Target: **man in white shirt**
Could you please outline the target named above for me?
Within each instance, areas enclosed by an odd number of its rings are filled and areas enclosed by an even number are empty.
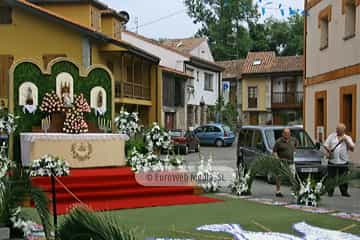
[[[328,174],[328,178],[334,178],[337,176],[345,176],[348,172],[349,155],[348,153],[349,151],[354,152],[355,145],[351,137],[345,134],[346,130],[346,126],[341,123],[336,127],[336,132],[329,135],[324,145],[327,151],[329,159]],[[344,183],[339,186],[342,196],[346,197],[350,197],[350,194],[348,192],[348,184]],[[328,196],[333,196],[334,190],[336,189],[328,189]]]

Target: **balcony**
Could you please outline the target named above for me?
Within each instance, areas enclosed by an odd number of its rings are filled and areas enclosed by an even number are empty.
[[[303,104],[303,96],[304,96],[303,92],[273,92],[272,95],[272,108],[301,108]]]
[[[151,100],[150,86],[142,85],[142,84],[126,82],[116,81],[115,84],[115,97],[118,98],[124,98],[122,97],[131,98],[145,100]]]

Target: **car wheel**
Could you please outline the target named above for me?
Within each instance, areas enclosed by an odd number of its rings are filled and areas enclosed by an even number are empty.
[[[219,140],[216,140],[215,145],[218,147],[223,147],[224,143],[221,139],[217,139]]]

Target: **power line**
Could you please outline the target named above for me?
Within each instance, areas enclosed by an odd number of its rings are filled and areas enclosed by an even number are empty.
[[[170,14],[159,18],[143,24],[140,25],[139,26],[137,22],[137,26],[131,29],[132,30],[138,30],[140,28],[150,25],[154,24],[163,20],[165,20],[169,18],[173,17],[182,13],[186,11],[185,9],[181,9],[183,10],[179,10]]]

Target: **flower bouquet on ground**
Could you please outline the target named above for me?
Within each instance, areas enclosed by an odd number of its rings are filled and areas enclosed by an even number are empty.
[[[52,176],[50,175],[59,176],[68,176],[70,173],[70,168],[69,164],[65,161],[57,157],[50,155],[45,155],[40,158],[41,159],[35,160],[33,162],[30,172],[30,176]]]
[[[157,123],[153,123],[152,127],[148,130],[145,136],[145,139],[147,146],[148,151],[155,151],[159,153],[162,150],[166,150],[170,149],[171,141],[168,131],[160,127]]]
[[[251,174],[251,168],[250,170],[246,172],[244,167],[239,167],[236,173],[234,173],[233,178],[233,183],[229,186],[231,190],[232,194],[236,195],[237,196],[247,196],[251,195],[251,188],[253,180],[253,176]]]
[[[12,114],[5,112],[1,111],[0,114],[0,134],[4,134],[9,135],[16,130],[17,127],[16,120],[19,119]]]
[[[321,197],[324,193],[324,184],[323,184],[325,177],[318,182],[315,181],[311,176],[311,174],[308,175],[308,177],[304,183],[296,173],[299,183],[300,187],[297,191],[293,191],[292,195],[296,198],[297,203],[302,205],[314,207],[317,207],[321,199]]]
[[[117,128],[119,133],[126,134],[130,137],[133,137],[136,133],[140,132],[140,128],[138,124],[139,120],[138,115],[138,113],[134,112],[130,113],[125,111],[122,109],[121,109],[120,113],[115,119],[115,124]]]
[[[183,164],[184,160],[183,161],[182,157],[176,156],[171,156],[167,155],[164,159],[156,155],[152,152],[148,152],[144,154],[139,152],[136,148],[137,147],[134,147],[129,156],[128,161],[133,171],[137,173],[143,172],[166,171],[177,170],[182,169]]]
[[[196,177],[196,181],[199,186],[202,187],[205,192],[216,192],[219,190],[220,186],[221,177],[219,172],[213,169],[212,164],[212,157],[211,155],[207,161],[207,163],[205,166],[203,158],[201,157],[200,165],[198,167]]]

